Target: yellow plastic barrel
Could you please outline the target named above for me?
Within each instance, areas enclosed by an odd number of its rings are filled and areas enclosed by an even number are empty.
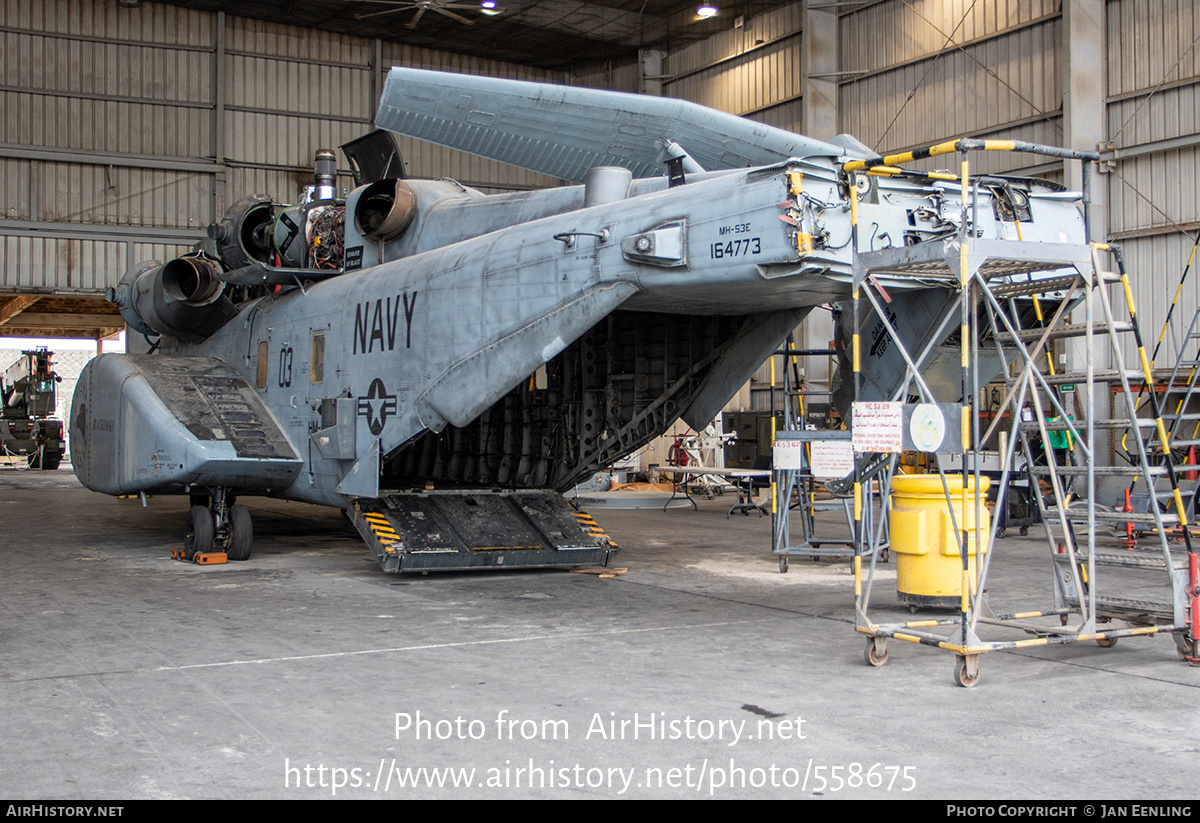
[[[946,482],[951,494],[948,501],[939,475],[895,476],[891,482],[890,549],[897,554],[897,591],[900,602],[919,607],[960,607],[962,591],[962,562],[954,527],[967,532],[968,569],[974,578],[977,555],[975,530],[976,520],[976,500],[973,476],[967,476],[965,496],[962,475],[946,475]],[[980,537],[986,543],[991,517],[986,507],[986,494],[990,484],[990,478],[982,477],[980,485]]]

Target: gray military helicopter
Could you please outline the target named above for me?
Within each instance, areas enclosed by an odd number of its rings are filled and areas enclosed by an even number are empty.
[[[617,548],[590,517],[569,507],[559,493],[647,443],[680,418],[701,429],[813,307],[849,297],[852,263],[850,187],[855,185],[861,247],[875,249],[953,237],[963,228],[954,175],[848,176],[843,163],[875,154],[850,137],[822,142],[679,100],[393,67],[385,85],[374,133],[344,146],[357,186],[343,199],[336,197],[334,152],[317,153],[312,191],[295,206],[258,196],[236,202],[192,253],[168,262],[136,265],[109,293],[132,329],[156,339],[152,354],[99,355],[82,373],[73,400],[71,452],[76,474],[89,489],[112,494],[190,494],[184,551],[189,558],[223,550],[231,560],[249,557],[253,526],[239,496],[265,495],[343,508],[386,571],[606,564]],[[392,133],[407,135],[549,174],[576,186],[488,196],[451,180],[408,180]],[[1013,179],[980,191],[1005,207],[976,209],[976,237],[1005,237],[1018,213],[1028,240],[1084,237],[1079,198],[1048,182]],[[909,334],[927,334],[928,290],[918,279],[897,277],[886,283]],[[896,371],[882,356],[875,372]]]

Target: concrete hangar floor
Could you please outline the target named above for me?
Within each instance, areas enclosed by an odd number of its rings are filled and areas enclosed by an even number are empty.
[[[203,567],[170,560],[187,501],[156,497],[147,509],[83,490],[68,471],[0,473],[0,796],[13,799],[258,798],[880,798],[1195,799],[1200,672],[1178,661],[1170,637],[1126,638],[1109,650],[1090,643],[985,654],[980,686],[965,690],[952,684],[952,654],[894,640],[887,666],[869,668],[853,626],[853,579],[846,564],[793,559],[789,574],[779,574],[766,517],[726,517],[729,497],[699,501],[699,510],[593,510],[622,548],[617,577],[554,571],[384,576],[338,511],[254,498],[255,554],[249,562]],[[993,596],[1043,596],[1050,584],[1042,539],[1009,534],[1002,546],[1015,560],[1015,573],[992,578]],[[888,621],[911,619],[887,597],[879,607]]]

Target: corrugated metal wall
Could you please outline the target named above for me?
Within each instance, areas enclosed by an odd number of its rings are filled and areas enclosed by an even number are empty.
[[[749,117],[782,128],[802,132],[801,95],[801,7],[799,3],[753,16],[743,14],[743,24],[668,54],[663,70],[670,78],[663,83],[663,95],[686,99],[721,110]]]
[[[387,65],[397,64],[629,90],[640,87],[636,63],[604,65],[574,77],[493,61],[156,4],[124,9],[113,0],[0,0],[0,191],[4,205],[0,220],[0,288],[96,289],[114,281],[132,261],[178,254],[231,201],[254,191],[291,201],[308,179],[313,151],[356,137],[368,128]],[[1063,143],[1064,32],[1061,0],[883,0],[838,11],[838,128],[884,151],[910,148],[965,134]],[[1106,86],[1111,172],[1107,177],[1109,235],[1124,242],[1148,336],[1156,336],[1192,246],[1180,230],[1200,230],[1200,47],[1200,0],[1107,0]],[[743,25],[671,50],[665,58],[663,93],[803,132],[803,6],[795,2],[780,9],[743,15]],[[403,144],[412,174],[455,177],[488,190],[553,185],[551,179],[409,139]],[[989,155],[976,171],[1032,167],[1043,175],[1061,178],[1054,166],[1019,156]],[[1190,320],[1200,290],[1189,285],[1179,312]]]
[[[126,9],[113,0],[0,0],[0,193],[5,207],[0,217],[0,288],[95,292],[117,281],[131,264],[146,259],[168,259],[188,249],[230,202],[259,191],[291,203],[311,179],[311,163],[316,149],[337,146],[369,131],[387,67],[398,64],[545,81],[565,81],[564,75],[509,64],[152,3]],[[432,177],[451,176],[488,190],[555,185],[555,180],[411,140],[403,144],[412,174]]]
[[[606,64],[584,70],[572,75],[570,82],[574,85],[579,85],[616,91],[635,92],[640,91],[640,77],[637,63],[619,64],[606,63]]]
[[[1113,149],[1109,179],[1109,235],[1123,244],[1145,335],[1150,340],[1157,340],[1200,228],[1200,49],[1200,0],[1110,0],[1107,5],[1107,138]],[[1192,272],[1177,302],[1173,322],[1186,329],[1200,303],[1199,273]],[[1170,362],[1170,337],[1157,361],[1160,366]]]
[[[918,147],[956,136],[1004,137],[1056,144],[1062,144],[1061,3],[1057,0],[887,0],[839,12],[838,127],[884,152]],[[784,8],[743,17],[743,24],[671,52],[666,59],[664,93],[803,133],[803,5],[796,2]],[[993,155],[981,160],[981,172],[1043,165],[1025,158]]]
[[[840,20],[840,57],[843,72],[855,72],[841,83],[839,97],[841,128],[883,153],[925,146],[956,136],[1019,139],[1058,145],[1062,143],[1061,9],[1058,0],[926,0],[922,2],[883,2],[843,15]],[[1034,161],[1020,155],[990,155],[971,161],[978,171],[1002,171],[1031,165]]]
[[[0,223],[0,288],[95,292],[116,281],[132,259],[134,237],[155,238],[176,250],[189,234],[200,235],[211,207],[214,166],[205,157],[212,154],[212,16],[173,7],[146,4],[142,9],[123,9],[114,2],[4,0],[0,5],[0,192],[6,205]]]
[[[1062,0],[882,0],[838,9],[837,127],[884,153],[918,147],[965,135],[1064,145],[1064,91],[1067,69]],[[1200,0],[1107,0],[1105,14],[1107,168],[1107,231],[1124,245],[1147,338],[1157,338],[1200,226]],[[743,22],[700,42],[673,49],[665,61],[664,93],[803,133],[803,4],[795,3],[783,9],[743,16]],[[972,159],[975,172],[1023,171],[1063,181],[1062,166],[1026,155],[988,154]],[[637,88],[636,66],[610,66],[575,82],[626,89]],[[1175,317],[1186,326],[1200,299],[1199,274],[1180,293]],[[946,166],[952,159],[927,160],[927,167]]]
[[[1062,0],[883,0],[838,11],[838,127],[882,152],[899,151],[966,135],[1064,145],[1063,98],[1067,77]],[[1200,0],[1107,0],[1105,11],[1107,170],[1107,231],[1124,245],[1146,338],[1157,338],[1200,227]],[[785,9],[744,19],[745,24],[670,53],[664,92],[803,132],[801,71],[803,23],[801,3]],[[972,160],[974,172],[1027,171],[1062,182],[1062,167],[1026,155],[986,154]],[[1176,319],[1187,326],[1200,300],[1200,273],[1187,284],[1177,300]],[[945,166],[951,159],[927,160],[927,167]]]

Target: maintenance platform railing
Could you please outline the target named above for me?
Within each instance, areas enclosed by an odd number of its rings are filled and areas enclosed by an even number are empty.
[[[1017,240],[976,237],[979,191],[969,176],[968,153],[981,150],[1026,152],[1081,162],[1084,227],[1090,223],[1091,180],[1098,154],[1014,141],[962,139],[915,151],[846,164],[855,250],[851,305],[854,333],[852,343],[855,397],[862,398],[860,324],[865,311],[873,312],[904,360],[906,375],[890,401],[898,404],[915,394],[922,404],[944,404],[921,376],[932,352],[958,322],[963,442],[947,450],[964,451],[963,472],[974,476],[974,486],[948,476],[932,452],[962,561],[960,603],[955,616],[904,622],[877,622],[872,616],[880,533],[864,508],[864,470],[882,460],[884,511],[890,510],[889,485],[897,465],[897,454],[869,454],[856,443],[853,507],[856,629],[867,637],[866,661],[878,667],[888,660],[890,638],[942,648],[955,654],[954,682],[970,687],[980,680],[979,656],[992,650],[1089,641],[1110,647],[1119,637],[1172,632],[1182,659],[1200,666],[1197,565],[1176,470],[1168,448],[1160,465],[1150,465],[1145,436],[1136,437],[1132,466],[1099,466],[1097,433],[1119,424],[1098,420],[1097,390],[1107,401],[1112,385],[1131,421],[1139,421],[1132,384],[1153,385],[1129,282],[1118,247],[1095,243],[1086,232],[1082,243],[1031,242],[1022,236],[1022,215],[1014,214]],[[1011,478],[1022,465],[1038,507],[1053,567],[1052,606],[998,615],[990,605],[1004,594],[988,581],[997,549],[998,517],[986,528],[979,456],[982,444],[997,435],[1002,462],[995,507],[1002,509]],[[961,218],[957,236],[879,250],[860,250],[857,174],[915,177],[957,183],[961,190]],[[909,351],[885,309],[886,295],[875,276],[912,277],[954,294],[920,350]],[[1138,515],[1098,500],[1098,478],[1119,475],[1153,490],[1156,477],[1165,477],[1172,511],[1153,505]],[[1098,526],[1136,521],[1140,530],[1153,536],[1153,549],[1106,553]],[[990,365],[997,357],[1002,366],[1005,415],[983,418],[975,398],[997,376]],[[1072,371],[1056,374],[1050,344],[1068,338],[1082,341],[1081,360]],[[961,173],[913,171],[900,166],[913,161],[948,154],[960,155]],[[1130,570],[1153,573],[1168,596],[1152,599],[1131,595]],[[1134,429],[1153,428],[1162,443],[1169,440],[1154,391],[1150,391],[1152,419]],[[1133,334],[1141,368],[1126,370],[1122,335]],[[1127,306],[1127,318],[1117,319],[1107,290],[1118,284]],[[1032,299],[1037,323],[1024,329],[1016,301]],[[991,629],[1015,631],[1025,639],[990,639]],[[1182,550],[1172,545],[1170,528],[1179,524]],[[1066,439],[1068,448],[1051,448],[1052,432]],[[973,540],[950,503],[973,525]],[[1049,298],[1057,305],[1048,318],[1040,305]],[[1076,391],[1071,409],[1064,399],[1069,387]],[[975,563],[969,560],[968,543],[978,547]],[[1117,272],[1107,271],[1101,257],[1110,258]],[[1007,431],[1000,431],[1002,418],[1012,422]]]

